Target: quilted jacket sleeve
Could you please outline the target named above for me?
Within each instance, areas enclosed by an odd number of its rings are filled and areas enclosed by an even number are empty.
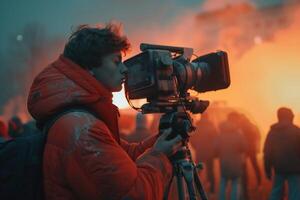
[[[135,161],[138,157],[139,156],[143,153],[149,148],[152,147],[156,140],[158,136],[158,134],[147,139],[146,140],[139,143],[129,143],[126,141],[122,139],[121,140],[121,145],[122,147],[132,159],[133,160]]]
[[[104,123],[98,120],[93,126],[85,129],[75,141],[70,151],[65,153],[64,161],[65,165],[65,175],[69,185],[71,186],[72,191],[76,191],[77,195],[80,199],[93,199],[102,200],[106,199],[115,200],[119,199],[142,200],[147,200],[162,199],[164,190],[170,179],[172,172],[172,167],[167,157],[161,153],[149,150],[142,155],[134,162],[122,147],[115,141],[110,132]],[[146,148],[135,149],[137,153],[133,153],[134,157]],[[131,147],[127,146],[127,152],[135,152],[135,150],[130,150]]]

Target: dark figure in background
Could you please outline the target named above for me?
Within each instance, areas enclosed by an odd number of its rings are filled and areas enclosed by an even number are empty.
[[[244,114],[240,114],[239,117],[237,124],[238,123],[243,134],[246,140],[247,145],[246,158],[247,159],[249,158],[251,164],[254,170],[257,182],[257,185],[260,186],[261,184],[261,173],[258,165],[257,154],[259,153],[260,141],[260,134],[259,130]],[[243,174],[242,179],[243,195],[244,195],[243,199],[247,200],[249,199],[249,195],[248,190],[249,180],[247,162],[246,162],[244,166]]]
[[[164,191],[171,178],[172,172],[172,165],[168,158],[182,146],[182,138],[178,136],[170,140],[166,140],[167,136],[171,133],[171,129],[163,130],[160,136],[155,135],[144,142],[131,144],[121,139],[119,135],[118,120],[118,108],[112,104],[112,92],[121,91],[128,70],[122,61],[122,56],[128,49],[130,45],[126,37],[120,34],[119,26],[111,23],[104,27],[92,27],[85,25],[80,26],[71,36],[65,46],[63,54],[40,73],[35,79],[31,87],[28,99],[28,109],[32,116],[39,122],[47,121],[52,117],[68,109],[73,108],[78,109],[64,115],[57,119],[48,132],[44,153],[43,173],[44,181],[44,188],[46,199],[62,199],[117,200],[121,199],[140,200],[162,199]]]
[[[152,135],[149,129],[148,116],[146,115],[141,114],[143,113],[138,113],[136,116],[136,127],[134,131],[126,136],[124,139],[125,139],[129,142],[140,142],[144,140],[150,136]]]
[[[268,179],[271,180],[272,176],[272,170],[274,170],[275,174],[273,178],[273,185],[269,200],[278,200],[282,198],[284,184],[287,180],[288,186],[288,200],[300,200],[300,130],[297,126],[293,124],[294,115],[291,109],[283,107],[279,108],[277,112],[278,122],[272,125],[266,139],[264,147],[264,156],[265,172]]]
[[[229,181],[231,181],[231,191],[230,200],[237,200],[241,199],[241,193],[242,195],[241,186],[241,180],[244,168],[245,162],[245,156],[247,149],[247,144],[246,140],[239,127],[236,121],[240,114],[233,112],[227,116],[227,120],[221,123],[219,127],[220,133],[216,143],[216,148],[218,156],[220,160],[221,174],[220,190],[219,197],[220,200],[226,200],[226,189]]]
[[[7,140],[8,138],[7,128],[5,122],[1,120],[0,121],[0,142],[3,142]]]
[[[31,120],[24,124],[24,132],[26,135],[27,136],[33,135],[35,134],[39,134],[42,132],[37,128],[36,123],[36,121],[35,120]]]
[[[192,146],[195,150],[196,154],[195,162],[198,163],[198,162],[202,162],[206,165],[204,169],[206,173],[206,177],[210,185],[209,190],[211,193],[215,193],[215,181],[214,168],[215,148],[215,144],[218,133],[215,126],[209,117],[209,113],[205,112],[206,113],[202,114],[201,118],[196,124],[196,132],[192,137],[190,141]]]
[[[23,135],[24,133],[24,127],[23,123],[19,117],[17,116],[13,116],[8,122],[8,133],[11,138],[15,138],[20,137],[25,135]]]

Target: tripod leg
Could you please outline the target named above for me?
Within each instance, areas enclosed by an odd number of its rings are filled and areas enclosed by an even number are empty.
[[[177,174],[176,178],[177,182],[178,198],[180,200],[185,200],[185,192],[183,183],[183,179],[182,172],[181,172]]]
[[[203,186],[201,182],[196,168],[194,168],[194,179],[196,186],[197,189],[199,193],[202,200],[208,200],[208,198],[204,190]]]
[[[189,195],[189,199],[192,200],[196,200],[197,198],[196,192],[195,190],[194,179],[193,168],[194,168],[193,164],[189,162],[182,163],[182,168],[183,174],[187,187]]]

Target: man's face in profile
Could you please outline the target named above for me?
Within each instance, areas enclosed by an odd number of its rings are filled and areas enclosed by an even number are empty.
[[[122,56],[121,52],[117,52],[115,53],[109,54],[103,57],[101,66],[91,69],[94,74],[95,78],[103,84],[109,91],[113,92],[117,92],[121,90],[122,88],[122,84],[124,83],[126,74],[128,69],[127,68],[122,62]]]

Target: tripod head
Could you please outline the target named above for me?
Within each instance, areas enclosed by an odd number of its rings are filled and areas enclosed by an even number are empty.
[[[184,139],[182,140],[187,142],[191,132],[195,130],[196,129],[193,125],[191,116],[190,115],[186,110],[186,104],[180,104],[182,105],[177,105],[166,110],[165,114],[161,117],[159,125],[159,129],[160,131],[164,129],[171,128],[172,128],[172,132],[171,133],[167,138],[167,140],[169,140],[176,137],[178,135],[182,135],[180,136]],[[202,109],[197,109],[197,112],[192,112],[195,113],[203,113],[206,109],[208,107],[209,103],[208,101],[193,101],[193,105],[197,105],[196,107]]]
[[[193,125],[192,120],[190,114],[186,112],[184,104],[183,106],[177,106],[177,110],[173,110],[172,112],[168,112],[163,115],[160,120],[159,128],[160,132],[164,129],[172,128],[172,133],[165,139],[169,140],[181,134],[183,147],[173,155],[169,158],[172,163],[173,167],[173,176],[167,189],[164,198],[164,200],[168,199],[171,184],[174,176],[177,178],[177,182],[178,196],[179,200],[186,200],[185,195],[186,197],[184,186],[188,192],[188,196],[190,200],[197,200],[197,194],[199,194],[202,200],[207,200],[207,197],[197,173],[197,168],[192,158],[188,143],[189,141],[190,133],[196,129]],[[183,184],[183,180],[184,180],[186,184]]]

